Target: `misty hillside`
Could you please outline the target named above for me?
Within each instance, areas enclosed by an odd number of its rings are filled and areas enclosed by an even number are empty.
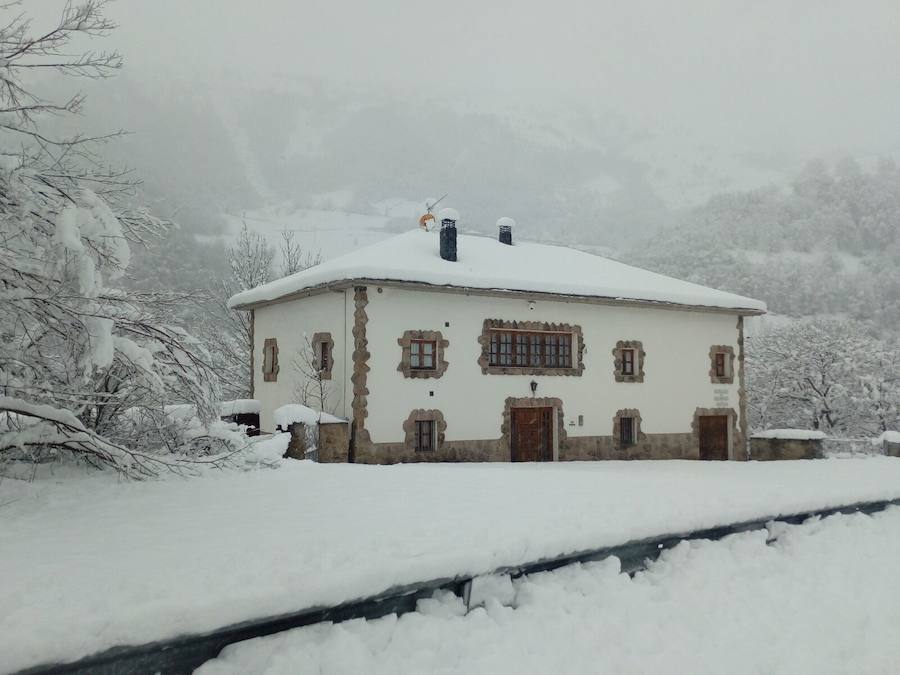
[[[661,230],[622,255],[631,262],[668,274],[767,300],[771,311],[797,316],[840,314],[875,322],[894,331],[900,320],[900,173],[894,161],[882,160],[867,169],[847,158],[830,166],[819,160],[808,165],[788,186],[722,194],[682,215],[677,226]]]
[[[650,132],[615,115],[584,109],[577,113],[551,103],[498,110],[463,101],[327,85],[308,79],[217,82],[124,76],[89,89],[88,125],[100,130],[121,127],[134,132],[108,147],[108,159],[133,167],[153,211],[180,224],[161,250],[142,253],[131,273],[136,283],[199,289],[221,273],[224,247],[243,221],[277,245],[280,229],[297,230],[302,244],[329,257],[411,227],[426,200],[450,193],[446,201],[460,209],[466,229],[489,232],[500,215],[516,217],[522,238],[577,245],[593,251],[611,251],[623,260],[675,276],[767,300],[772,311],[797,316],[837,313],[874,320],[886,328],[900,321],[900,277],[894,261],[900,258],[900,173],[890,160],[815,162],[801,169],[800,159],[709,145],[686,134]]]
[[[174,218],[193,233],[214,234],[228,227],[227,216],[274,205],[384,215],[377,205],[391,199],[417,203],[448,193],[470,227],[489,230],[499,215],[513,216],[536,237],[606,246],[623,232],[644,234],[670,223],[672,210],[694,205],[723,190],[756,187],[779,179],[793,168],[793,159],[750,154],[744,146],[717,147],[674,128],[651,132],[639,124],[605,110],[571,110],[562,102],[543,101],[500,109],[450,97],[327,85],[304,79],[249,82],[232,79],[226,83],[139,76],[126,72],[120,77],[88,88],[87,124],[100,132],[119,127],[134,132],[108,149],[111,158],[131,166],[143,181],[147,199],[161,216]]]

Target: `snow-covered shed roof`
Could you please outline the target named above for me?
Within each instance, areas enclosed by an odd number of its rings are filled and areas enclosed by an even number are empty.
[[[509,246],[489,237],[466,235],[457,235],[458,262],[440,259],[438,234],[417,229],[353,251],[292,275],[237,294],[230,299],[229,307],[246,309],[265,304],[299,293],[353,281],[407,282],[442,287],[496,291],[547,293],[560,295],[735,310],[742,314],[758,314],[767,310],[763,302],[668,277],[578,250],[560,246],[522,242]]]

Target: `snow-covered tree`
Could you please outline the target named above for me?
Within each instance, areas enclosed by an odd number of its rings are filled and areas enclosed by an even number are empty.
[[[252,388],[252,374],[250,370],[253,330],[250,313],[231,310],[227,305],[228,299],[236,293],[268,282],[272,276],[274,251],[262,235],[249,229],[244,221],[235,241],[227,249],[229,273],[227,277],[217,281],[211,291],[215,305],[206,325],[208,337],[214,355],[214,361],[225,395],[230,398],[249,398]]]
[[[875,436],[889,430],[900,430],[900,342],[896,341],[892,343],[880,343],[881,348],[876,350],[871,356],[872,360],[871,367],[859,377],[861,392],[860,400],[862,410],[865,414],[861,426],[865,433]]]
[[[824,318],[801,320],[748,339],[748,396],[752,428],[791,427],[817,429],[836,434],[869,434],[889,428],[898,422],[898,398],[900,394],[900,376],[897,371],[900,355],[896,347],[877,338],[868,324],[846,319]]]
[[[228,299],[238,292],[258,286],[273,279],[276,269],[275,263],[276,251],[262,234],[251,230],[244,221],[235,240],[227,249],[230,273],[227,278],[219,280],[213,291],[217,306],[211,320],[208,332],[216,368],[219,373],[225,395],[231,398],[248,398],[252,389],[252,374],[250,370],[253,330],[250,314],[229,309],[227,305]],[[320,263],[321,257],[318,252],[305,249],[295,241],[293,231],[282,231],[282,238],[278,252],[280,260],[277,270],[283,277]]]
[[[282,230],[282,239],[279,250],[280,258],[280,276],[285,277],[318,264],[322,261],[321,252],[304,249],[295,239],[295,234],[293,230]]]
[[[900,269],[895,262],[900,256],[900,170],[893,160],[884,158],[873,168],[864,168],[848,158],[832,164],[817,159],[801,170],[789,188],[772,187],[722,194],[685,213],[679,226],[663,229],[648,241],[633,240],[633,249],[623,256],[630,262],[685,279],[766,300],[773,311],[797,317],[836,314],[871,322],[896,334],[900,319]]]
[[[131,245],[143,245],[165,231],[165,223],[132,206],[134,187],[123,171],[104,166],[95,153],[96,144],[113,137],[58,136],[45,129],[48,116],[70,116],[80,112],[83,96],[48,101],[29,90],[27,73],[52,69],[62,76],[97,78],[111,76],[122,64],[116,52],[72,53],[72,42],[80,38],[104,36],[115,27],[104,15],[105,0],[85,0],[66,4],[58,23],[45,31],[36,31],[15,2],[0,6],[11,17],[0,30],[0,274],[0,457],[40,459],[62,451],[136,475],[152,474],[173,460],[163,458],[163,453],[216,454],[231,448],[238,438],[216,427],[218,386],[200,343],[167,321],[174,298],[158,293],[127,293],[114,285],[124,275],[131,257]],[[165,406],[174,402],[189,404],[193,412],[188,420],[174,420]]]

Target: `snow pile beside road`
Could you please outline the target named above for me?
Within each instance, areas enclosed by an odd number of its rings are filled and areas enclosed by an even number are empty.
[[[565,568],[515,581],[514,609],[491,600],[466,615],[462,601],[451,594],[420,602],[418,613],[337,624],[321,624],[227,647],[219,658],[200,667],[196,675],[292,675],[301,671],[329,675],[414,675],[439,672],[446,675],[678,673],[703,675],[895,673],[900,660],[900,641],[896,636],[900,610],[900,508],[873,515],[836,516],[783,529],[775,543],[767,546],[765,530],[739,535],[718,542],[700,541],[680,544],[633,578],[620,573],[617,559]]]
[[[744,463],[675,461],[558,463],[538,465],[485,464],[368,466],[320,464],[276,458],[281,469],[241,473],[206,471],[203,477],[129,483],[106,479],[24,484],[4,479],[0,486],[0,673],[55,660],[70,660],[117,645],[136,644],[215,629],[238,622],[370,596],[402,584],[461,575],[485,574],[497,568],[652,536],[862,501],[900,498],[900,460],[881,456],[868,459]],[[290,434],[279,434],[263,442],[265,451],[280,458]],[[867,574],[873,565],[860,563]]]

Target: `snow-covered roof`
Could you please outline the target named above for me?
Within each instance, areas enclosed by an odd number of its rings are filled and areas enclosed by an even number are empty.
[[[417,229],[348,253],[292,275],[237,294],[229,300],[231,308],[246,308],[274,301],[296,293],[342,282],[363,280],[412,282],[434,286],[503,291],[533,292],[739,310],[749,314],[764,312],[766,307],[763,302],[668,277],[585,252],[561,246],[521,242],[511,246],[503,244],[492,237],[457,235],[458,262],[451,262],[440,259],[438,234]]]
[[[277,427],[287,430],[290,425],[297,422],[310,426],[321,424],[346,423],[349,421],[324,412],[319,412],[307,406],[299,404],[287,404],[277,408],[274,412],[274,420]]]
[[[876,440],[876,442],[881,443],[885,443],[900,444],[900,431],[894,431],[890,430],[888,431],[884,431]]]

